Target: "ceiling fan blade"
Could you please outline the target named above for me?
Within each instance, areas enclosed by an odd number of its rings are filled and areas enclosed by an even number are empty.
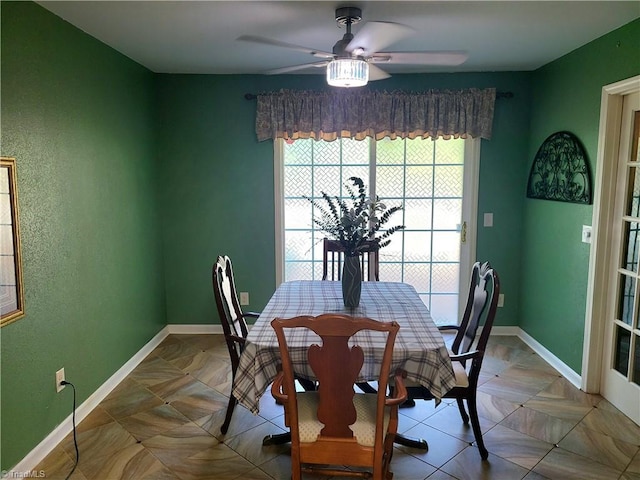
[[[432,52],[381,52],[375,54],[368,60],[373,63],[408,64],[434,65],[451,66],[459,65],[465,62],[468,58],[468,53],[463,51],[434,51]]]
[[[369,56],[393,44],[415,32],[413,28],[406,25],[389,22],[367,22],[360,28],[346,48],[346,51],[351,52],[357,49],[362,49],[363,53],[353,52],[358,55]]]
[[[266,71],[265,74],[270,75],[280,74],[292,72],[309,68],[318,67],[324,67],[329,63],[326,61],[317,62],[278,68]]]
[[[375,65],[371,64],[369,64],[369,81],[373,81],[385,79],[390,77],[391,75]]]
[[[321,51],[298,45],[288,43],[264,37],[249,35],[242,35],[235,40],[237,40],[261,44],[287,48],[310,54],[320,58],[333,58],[334,54]]]

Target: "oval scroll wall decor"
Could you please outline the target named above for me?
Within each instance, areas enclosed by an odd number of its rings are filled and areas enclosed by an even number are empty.
[[[557,132],[548,137],[542,144],[536,154],[529,176],[527,190],[527,197],[575,203],[591,204],[592,195],[591,190],[591,178],[584,150],[576,136],[568,132]]]

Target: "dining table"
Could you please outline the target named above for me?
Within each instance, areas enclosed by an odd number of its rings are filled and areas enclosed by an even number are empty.
[[[259,413],[259,400],[278,373],[278,367],[281,362],[278,341],[270,322],[275,318],[290,318],[303,315],[316,316],[327,313],[342,314],[359,317],[366,317],[385,322],[396,321],[400,326],[394,345],[391,370],[403,369],[408,379],[427,388],[438,404],[443,395],[455,386],[455,378],[449,354],[443,338],[425,305],[413,286],[399,282],[363,282],[359,306],[352,308],[344,307],[341,281],[298,280],[281,283],[248,333],[235,378],[232,393],[238,402],[255,414]],[[306,357],[308,346],[322,341],[312,331],[305,329],[295,329],[287,338],[291,358],[296,375],[300,378],[313,381],[314,375]],[[360,332],[353,337],[352,342],[363,348],[365,361],[356,382],[377,381],[376,364],[382,360],[385,339]],[[408,440],[401,443],[420,448],[428,448],[424,440]],[[265,437],[264,445],[286,441],[286,434],[280,438]]]

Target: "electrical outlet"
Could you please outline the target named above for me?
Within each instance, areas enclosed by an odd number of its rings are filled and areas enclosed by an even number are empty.
[[[498,300],[497,307],[503,307],[504,305],[504,294],[499,294]]]
[[[60,384],[65,380],[65,373],[64,368],[61,368],[61,369],[57,371],[55,375],[56,383],[56,391],[59,392],[66,387],[65,386]]]
[[[249,293],[247,292],[240,292],[240,305],[244,306],[249,305]]]

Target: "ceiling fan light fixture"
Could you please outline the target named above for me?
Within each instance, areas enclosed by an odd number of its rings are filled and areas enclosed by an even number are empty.
[[[357,87],[367,85],[369,78],[369,65],[365,60],[354,58],[338,58],[331,61],[327,66],[327,83],[332,86],[343,87]]]

